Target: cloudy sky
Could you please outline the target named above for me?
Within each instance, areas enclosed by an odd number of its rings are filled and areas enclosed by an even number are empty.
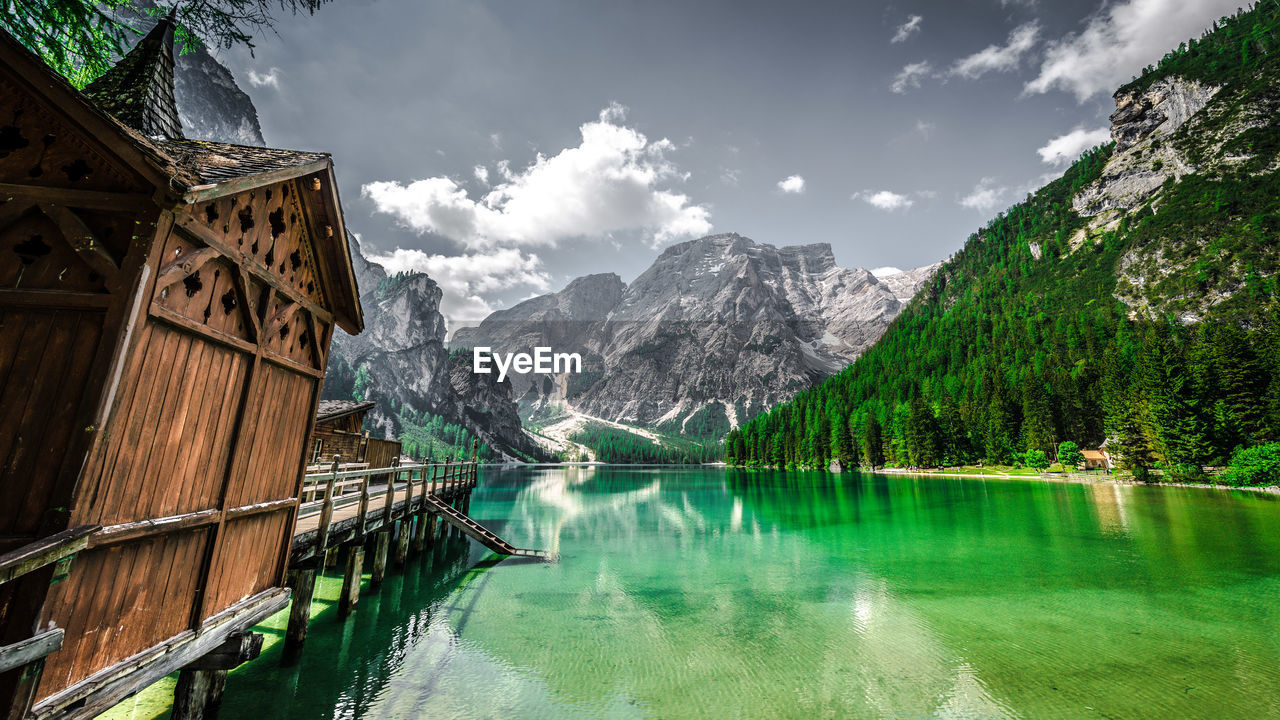
[[[391,268],[425,270],[445,288],[444,311],[453,328],[589,273],[615,272],[628,282],[646,268],[663,246],[714,232],[733,232],[776,245],[829,242],[842,266],[910,268],[947,258],[989,217],[1056,175],[1082,150],[1106,139],[1113,88],[1223,14],[1234,12],[1241,0],[907,0],[883,3],[854,0],[338,0],[311,17],[288,18],[255,51],[222,54],[259,108],[265,137],[272,146],[331,151],[335,158],[348,225],[360,235],[365,253]]]

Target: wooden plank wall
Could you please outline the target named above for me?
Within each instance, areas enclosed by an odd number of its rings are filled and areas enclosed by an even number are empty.
[[[401,446],[399,442],[376,438],[368,438],[365,459],[371,468],[391,467],[392,463],[400,454]]]
[[[292,181],[180,211],[154,243],[149,261],[153,274],[146,319],[127,351],[122,378],[110,418],[85,473],[73,507],[73,523],[94,522],[107,528],[76,561],[72,575],[52,591],[47,618],[68,630],[65,648],[49,657],[38,695],[42,698],[199,624],[225,608],[282,582],[300,486],[304,444],[310,432],[332,326],[313,267],[310,233]]]
[[[68,528],[72,494],[90,448],[99,432],[99,408],[150,235],[155,231],[159,211],[152,200],[156,188],[41,97],[6,64],[0,67],[0,266],[0,551],[9,550]],[[46,622],[41,615],[49,590],[50,572],[41,572],[0,586],[0,645],[25,639]],[[0,707],[7,707],[20,681],[18,670],[0,674]]]

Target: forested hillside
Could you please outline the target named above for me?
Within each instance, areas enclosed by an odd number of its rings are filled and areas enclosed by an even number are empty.
[[[726,452],[729,463],[826,466],[831,458],[867,465],[931,466],[977,462],[1011,463],[1030,449],[1053,456],[1059,442],[1072,441],[1087,449],[1105,446],[1138,476],[1160,466],[1177,478],[1200,478],[1206,466],[1224,465],[1240,449],[1280,439],[1280,315],[1276,303],[1280,249],[1280,71],[1278,63],[1280,4],[1272,0],[1220,22],[1202,38],[1185,44],[1118,91],[1111,143],[1087,152],[1060,178],[992,220],[937,272],[875,345],[844,371],[729,434]]]

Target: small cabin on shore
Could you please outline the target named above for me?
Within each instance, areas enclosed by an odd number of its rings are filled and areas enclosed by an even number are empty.
[[[1082,454],[1084,458],[1083,466],[1086,471],[1091,470],[1111,470],[1111,462],[1108,454],[1103,450],[1083,450]]]
[[[0,463],[0,715],[7,718],[91,718],[154,681],[210,654],[289,602],[283,580],[325,362],[335,326],[356,334],[364,327],[331,158],[326,154],[185,140],[173,98],[173,15],[162,19],[112,70],[80,92],[0,29]]]
[[[400,456],[401,443],[370,436],[370,432],[364,429],[364,420],[368,412],[377,405],[374,401],[321,400],[317,408],[315,426],[311,443],[311,462],[318,470],[335,455],[339,455],[344,466],[352,463],[369,468],[379,468],[390,467],[395,459]]]

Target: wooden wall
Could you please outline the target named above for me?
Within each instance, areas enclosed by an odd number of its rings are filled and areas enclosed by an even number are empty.
[[[150,234],[154,233],[159,212],[152,199],[156,189],[108,149],[83,134],[82,128],[36,95],[26,81],[0,65],[0,413],[0,553],[68,528],[71,498],[87,455],[100,430],[98,414]],[[27,639],[48,620],[43,614],[52,572],[51,567],[0,587],[0,645]],[[22,680],[18,670],[0,674],[0,709],[7,709]]]
[[[281,584],[300,486],[304,444],[310,432],[333,321],[314,269],[312,234],[296,182],[288,181],[177,211],[154,238],[147,262],[150,278],[142,320],[124,352],[123,370],[110,414],[84,472],[72,506],[72,523],[97,523],[107,527],[75,561],[70,577],[51,591],[46,619],[68,628],[67,645],[48,659],[39,693],[41,698],[203,622],[237,602]]]

